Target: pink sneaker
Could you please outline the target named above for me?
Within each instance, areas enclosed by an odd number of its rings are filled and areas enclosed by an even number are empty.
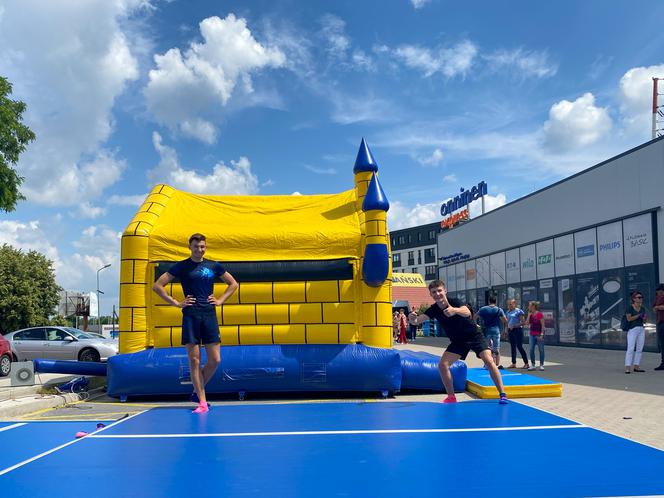
[[[451,403],[456,403],[457,401],[455,395],[449,395],[441,402],[446,404]]]
[[[199,414],[203,413],[207,413],[209,410],[207,404],[199,403],[199,404],[196,409],[193,410],[192,413]]]

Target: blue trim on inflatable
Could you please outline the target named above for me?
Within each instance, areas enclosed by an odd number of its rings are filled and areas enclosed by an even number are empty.
[[[382,285],[387,277],[389,269],[389,258],[386,244],[367,244],[365,248],[364,258],[362,266],[362,275],[366,284],[373,287],[377,287]]]
[[[368,146],[363,137],[362,139],[354,166],[353,171],[354,175],[360,172],[374,171],[378,171],[378,166]]]
[[[33,361],[35,372],[46,373],[56,373],[80,375],[107,376],[107,363],[73,361],[63,360],[35,359]]]
[[[425,352],[416,352],[408,350],[397,350],[401,359],[402,375],[401,390],[427,390],[439,392],[443,392],[444,388],[440,376],[438,369],[438,364],[441,357]],[[468,370],[465,362],[458,360],[451,367],[454,391],[461,392],[465,390]]]
[[[362,206],[363,211],[378,210],[387,212],[389,209],[389,203],[376,174],[374,173],[368,187]]]
[[[225,346],[221,348],[221,365],[206,387],[207,393],[280,392],[398,392],[401,386],[401,362],[398,353],[392,349],[376,348],[361,345],[310,345],[273,345]],[[131,354],[121,354],[110,358],[108,364],[108,395],[116,397],[155,395],[188,394],[192,391],[189,374],[188,360],[185,347],[151,349]]]

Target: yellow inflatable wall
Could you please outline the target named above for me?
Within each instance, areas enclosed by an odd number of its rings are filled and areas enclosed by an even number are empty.
[[[388,261],[387,278],[380,284],[367,285],[362,278],[362,264],[366,244],[385,244],[390,255],[385,211],[375,210],[363,211],[362,206],[370,181],[375,177],[377,168],[358,168],[356,161],[355,188],[338,194],[299,196],[217,196],[186,193],[165,185],[156,185],[123,233],[121,249],[120,310],[120,351],[125,354],[153,347],[180,346],[181,310],[166,304],[152,290],[159,265],[185,259],[190,255],[187,242],[191,233],[200,232],[207,236],[206,258],[228,264],[248,262],[320,262],[343,260],[350,266],[348,278],[333,280],[278,280],[245,282],[236,274],[240,289],[223,305],[217,308],[222,345],[251,344],[286,344],[363,343],[370,346],[390,347],[392,334],[391,315],[391,256]],[[374,161],[363,140],[357,161]],[[167,289],[177,299],[183,298],[180,284],[174,283]],[[221,295],[226,284],[217,283],[214,294]]]

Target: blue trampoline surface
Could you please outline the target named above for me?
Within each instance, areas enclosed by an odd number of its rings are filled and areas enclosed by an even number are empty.
[[[89,493],[93,482],[95,498],[126,496],[154,497],[195,495],[233,497],[258,496],[292,497],[447,496],[470,496],[513,497],[518,491],[540,497],[657,495],[664,493],[664,452],[622,439],[517,403],[502,406],[492,399],[454,404],[385,402],[371,403],[323,403],[217,406],[207,415],[192,415],[188,408],[160,408],[131,417],[23,465],[20,457],[0,469],[0,489],[10,497],[71,497]],[[511,482],[506,457],[512,458],[522,472]],[[58,475],[58,485],[40,477]],[[3,435],[20,429],[0,432],[0,446],[4,446]],[[35,431],[46,424],[28,424]],[[74,466],[77,472],[69,479],[65,478]]]
[[[501,377],[505,386],[512,386],[517,385],[522,386],[550,384],[561,384],[558,382],[549,380],[527,374],[525,374],[508,370],[501,370]],[[493,386],[494,384],[490,376],[488,371],[481,368],[472,368],[467,370],[467,380],[475,383],[481,386]]]

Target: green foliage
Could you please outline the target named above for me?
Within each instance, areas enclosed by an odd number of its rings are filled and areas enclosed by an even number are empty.
[[[12,100],[8,97],[12,91],[12,86],[6,78],[0,77],[0,211],[10,212],[14,210],[18,201],[26,198],[19,191],[19,187],[23,180],[13,167],[18,161],[20,155],[25,149],[27,144],[35,139],[35,134],[26,126],[22,122],[22,115],[26,108],[26,104],[20,101]]]
[[[59,300],[58,293],[61,289],[56,283],[54,270],[52,262],[39,252],[31,251],[25,253],[4,243],[0,249],[0,333],[6,333],[25,327],[51,324],[50,317],[54,312]]]

